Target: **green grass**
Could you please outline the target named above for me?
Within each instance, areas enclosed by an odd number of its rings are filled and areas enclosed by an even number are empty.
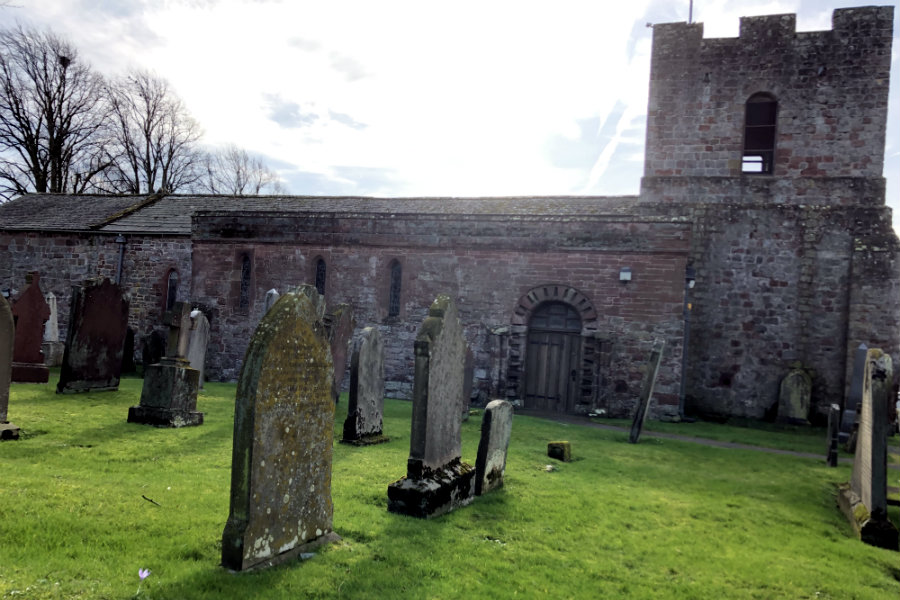
[[[849,467],[826,468],[824,461],[719,448],[645,436],[638,445],[627,444],[627,433],[558,424],[516,415],[503,488],[441,518],[424,521],[387,513],[386,487],[404,474],[409,445],[410,403],[390,400],[385,403],[385,431],[392,441],[365,449],[335,443],[333,473],[334,527],[344,540],[319,551],[313,559],[261,572],[234,574],[220,567],[220,540],[228,509],[234,385],[208,384],[197,404],[207,420],[202,427],[168,430],[125,423],[128,407],[138,403],[141,380],[126,378],[118,392],[56,396],[51,385],[13,385],[9,418],[24,430],[21,441],[0,443],[0,598],[124,599],[137,594],[139,567],[153,570],[137,596],[156,599],[231,598],[834,598],[900,598],[900,555],[859,543],[835,503],[835,484],[849,479]],[[687,435],[723,435],[743,443],[760,441],[752,429],[702,424]],[[569,439],[576,460],[547,471],[546,442]],[[472,416],[463,426],[463,460],[474,464],[480,419]],[[786,444],[798,433],[770,431],[771,443]],[[336,440],[346,409],[345,399],[337,409]]]

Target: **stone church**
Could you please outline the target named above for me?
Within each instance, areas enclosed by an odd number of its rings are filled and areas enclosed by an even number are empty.
[[[854,350],[860,343],[882,348],[900,361],[900,280],[897,240],[885,202],[883,171],[893,16],[892,6],[835,10],[831,31],[796,32],[794,15],[742,18],[738,38],[704,39],[702,24],[671,23],[654,26],[644,174],[639,195],[623,197],[378,198],[351,197],[92,196],[26,195],[0,206],[0,287],[7,292],[23,286],[27,271],[40,271],[42,288],[60,298],[60,327],[65,330],[71,285],[89,277],[119,277],[131,297],[130,323],[139,341],[161,326],[161,313],[176,300],[188,301],[206,310],[212,324],[206,371],[211,379],[235,380],[251,334],[262,315],[266,290],[315,283],[330,305],[351,304],[359,326],[376,325],[386,343],[387,396],[406,397],[412,388],[413,337],[437,293],[455,298],[474,361],[474,390],[483,398],[506,397],[529,409],[575,413],[603,410],[613,417],[632,413],[652,346],[666,343],[652,403],[657,417],[692,414],[766,418],[777,404],[779,382],[793,368],[804,368],[813,378],[811,420],[819,420],[826,405],[843,402]]]

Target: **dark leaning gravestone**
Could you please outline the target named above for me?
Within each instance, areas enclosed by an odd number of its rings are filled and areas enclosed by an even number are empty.
[[[72,287],[72,296],[66,342],[57,393],[117,390],[121,372],[124,343],[127,330],[129,299],[119,286],[106,279],[93,279]]]
[[[504,400],[493,400],[486,406],[482,421],[481,432],[476,461],[476,472],[475,495],[482,495],[502,486],[506,463],[507,452],[511,433],[513,410],[512,404]]]
[[[643,382],[641,394],[630,432],[629,441],[632,443],[638,443],[649,409],[649,405],[652,395],[665,343],[661,341],[656,344],[651,352],[647,370]]]
[[[204,414],[196,410],[200,372],[192,368],[186,357],[192,326],[190,304],[176,301],[172,310],[165,312],[164,322],[169,328],[169,333],[166,354],[159,363],[146,367],[139,406],[129,407],[127,422],[164,427],[202,426]]]
[[[338,304],[334,310],[326,312],[324,319],[332,357],[334,373],[334,379],[332,389],[333,400],[336,404],[339,399],[343,377],[346,370],[349,346],[355,327],[355,319],[352,308],[349,304]]]
[[[331,476],[334,404],[331,394],[332,362],[323,322],[324,302],[313,286],[301,286],[297,291],[284,294],[264,316],[252,337],[246,353],[236,391],[232,473],[229,517],[223,532],[222,566],[236,570],[267,567],[290,560],[323,544],[341,539],[332,530]]]
[[[376,444],[390,441],[383,434],[384,372],[384,348],[380,334],[374,327],[365,327],[355,342],[350,365],[350,387],[347,417],[344,422],[341,442],[359,446]]]
[[[858,423],[858,412],[861,401],[868,349],[866,344],[860,344],[854,354],[854,361],[851,376],[851,382],[842,412],[839,436],[839,443],[844,445],[845,449],[852,454],[855,450],[856,438]]]
[[[13,439],[19,439],[20,429],[8,421],[8,410],[12,363],[12,359],[14,348],[14,321],[11,309],[6,299],[0,296],[0,440]]]
[[[469,503],[473,500],[475,469],[461,461],[460,419],[466,346],[455,306],[448,296],[441,295],[432,304],[415,340],[415,364],[410,452],[407,465],[407,476],[388,486],[388,511],[423,518],[437,516]]]
[[[15,324],[15,336],[11,380],[16,382],[31,383],[47,383],[49,378],[49,370],[45,365],[42,347],[44,324],[50,317],[50,309],[39,286],[39,275],[36,271],[26,275],[26,285],[12,301],[11,306]]]
[[[900,542],[897,529],[889,519],[887,511],[887,403],[891,397],[893,375],[891,356],[878,349],[868,349],[867,354],[858,435],[851,482],[839,485],[838,504],[863,542],[883,548],[898,550]]]

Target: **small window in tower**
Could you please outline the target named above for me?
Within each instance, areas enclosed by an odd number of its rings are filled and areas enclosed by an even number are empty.
[[[750,97],[746,104],[743,159],[742,164],[742,173],[773,174],[775,151],[777,102],[770,94],[758,93]]]
[[[250,300],[251,274],[251,262],[250,258],[247,254],[243,254],[242,259],[240,285],[239,308],[242,312],[249,308]]]
[[[390,264],[390,290],[389,299],[388,316],[398,316],[400,313],[400,301],[402,274],[402,268],[399,262],[395,260]]]
[[[316,260],[315,283],[315,287],[320,295],[325,295],[326,270],[326,262],[321,258]]]
[[[173,269],[168,272],[167,282],[166,301],[165,310],[167,311],[172,310],[176,301],[177,295],[178,280],[179,278],[176,270]]]

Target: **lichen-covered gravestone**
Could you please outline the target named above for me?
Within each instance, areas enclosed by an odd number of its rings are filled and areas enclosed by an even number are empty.
[[[323,302],[313,286],[301,286],[297,291],[284,294],[265,315],[253,335],[245,356],[236,392],[230,511],[223,535],[222,565],[235,570],[268,567],[294,558],[324,543],[340,539],[332,530],[331,476],[334,404],[331,394],[332,363],[323,320]]]
[[[892,395],[893,374],[891,356],[878,349],[868,349],[867,355],[857,441],[851,483],[839,485],[838,504],[863,542],[880,547],[898,550],[898,531],[889,518],[887,512],[887,403]]]
[[[407,465],[407,476],[388,486],[388,511],[423,518],[433,517],[470,503],[473,497],[475,469],[461,461],[460,417],[466,347],[455,305],[447,296],[441,295],[432,304],[415,340],[415,363],[410,453]]]
[[[8,410],[11,376],[12,360],[14,345],[14,321],[11,309],[6,299],[0,296],[0,439],[18,439],[20,430],[8,421]]]
[[[355,319],[352,308],[349,304],[339,304],[335,309],[326,313],[324,321],[331,350],[334,372],[334,378],[332,392],[334,402],[338,403],[343,378],[347,365],[349,346],[355,327]]]
[[[81,286],[73,286],[66,345],[56,393],[117,390],[121,372],[124,344],[127,331],[129,299],[120,287],[106,279],[86,280]]]
[[[350,385],[348,413],[343,426],[343,436],[341,442],[361,446],[381,443],[390,440],[383,433],[384,362],[384,348],[380,333],[373,327],[365,327],[355,342],[350,365]]]
[[[129,408],[127,422],[164,427],[202,426],[204,414],[196,410],[200,373],[192,367],[186,357],[192,327],[195,323],[191,317],[190,305],[183,302],[176,302],[171,310],[165,313],[164,322],[169,328],[169,335],[166,347],[166,355],[156,364],[148,366],[145,371],[140,404]]]
[[[794,424],[809,424],[808,418],[810,409],[810,401],[812,389],[812,381],[808,373],[803,368],[795,367],[783,378],[779,388],[778,417],[779,422]]]
[[[26,275],[26,285],[11,302],[15,326],[15,334],[12,371],[12,381],[30,383],[46,383],[49,378],[49,369],[45,366],[42,345],[44,325],[50,315],[50,311],[39,285],[39,273],[31,272]]]
[[[638,443],[645,421],[649,412],[649,406],[659,369],[662,354],[664,347],[664,341],[658,341],[652,350],[647,369],[643,381],[641,394],[633,420],[629,438],[630,443]]]
[[[507,452],[511,433],[513,410],[512,404],[504,400],[492,400],[486,407],[482,421],[481,434],[476,461],[476,478],[475,491],[476,495],[482,495],[502,486],[506,463]]]
[[[205,361],[209,339],[210,326],[207,318],[198,308],[190,312],[192,322],[186,358],[192,368],[198,371],[199,386],[201,390],[204,384],[205,366]]]

